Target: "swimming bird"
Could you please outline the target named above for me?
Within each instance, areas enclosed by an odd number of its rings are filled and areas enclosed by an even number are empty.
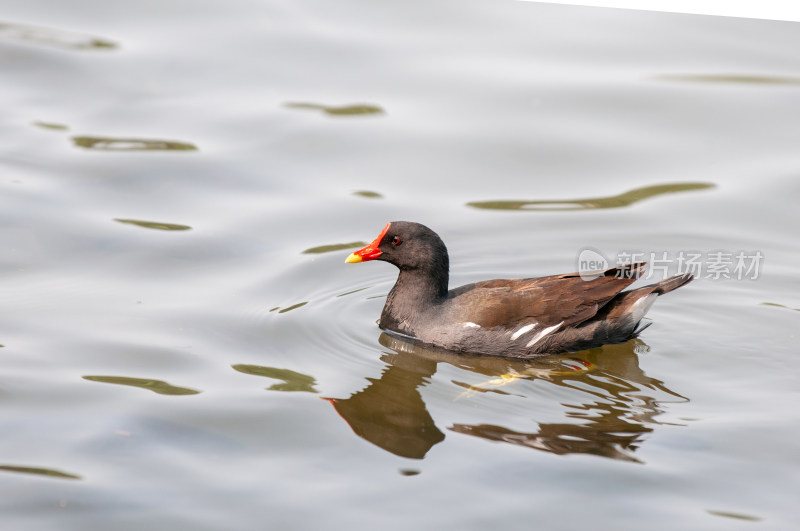
[[[350,263],[378,260],[389,262],[399,268],[397,280],[387,297],[379,322],[380,329],[410,341],[458,352],[518,358],[530,358],[551,354],[576,351],[613,343],[622,343],[634,337],[651,323],[642,325],[642,319],[657,297],[681,287],[693,279],[691,274],[677,275],[643,287],[625,291],[643,272],[646,262],[637,262],[594,272],[571,273],[536,278],[487,280],[449,289],[449,258],[446,246],[435,232],[422,224],[404,221],[394,221],[387,224],[374,241],[349,255],[345,262]]]

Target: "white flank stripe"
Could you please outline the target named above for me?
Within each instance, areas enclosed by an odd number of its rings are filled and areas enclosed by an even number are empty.
[[[533,323],[524,326],[519,329],[511,336],[511,340],[515,340],[535,327],[537,323]]]
[[[472,322],[466,322],[462,325],[466,328],[480,328],[480,325],[477,324]]]
[[[537,342],[556,329],[560,327],[563,323],[563,321],[559,323],[550,327],[545,328],[535,335],[531,340],[526,346],[526,348],[530,347],[537,343]]]

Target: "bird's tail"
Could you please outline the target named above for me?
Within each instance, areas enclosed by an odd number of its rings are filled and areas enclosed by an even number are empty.
[[[651,292],[660,295],[670,292],[692,281],[695,277],[690,273],[684,273],[686,274],[676,275],[653,284],[639,288],[642,290],[649,288],[653,288]]]

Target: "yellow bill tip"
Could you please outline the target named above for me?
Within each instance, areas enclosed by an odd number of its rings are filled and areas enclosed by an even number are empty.
[[[359,256],[354,253],[352,253],[346,258],[345,263],[358,263],[363,261],[363,259]]]

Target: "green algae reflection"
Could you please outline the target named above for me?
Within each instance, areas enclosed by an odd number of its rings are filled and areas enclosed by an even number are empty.
[[[128,219],[114,218],[114,221],[121,223],[134,225],[145,228],[158,230],[171,231],[182,231],[191,230],[191,227],[187,225],[159,222]]]
[[[281,314],[300,308],[308,304],[308,301],[304,301],[299,303],[294,304],[282,309],[279,305],[270,309],[269,312],[273,312],[277,311],[280,315]]]
[[[771,76],[744,74],[667,74],[655,76],[652,78],[659,81],[696,83],[713,84],[733,84],[756,85],[800,85],[800,77]]]
[[[69,473],[54,469],[35,467],[11,465],[0,465],[0,471],[39,475],[50,477],[65,479],[82,479],[81,476],[75,474]]]
[[[724,511],[712,510],[708,509],[710,510],[706,510],[707,513],[716,516],[754,522],[763,520],[761,518],[756,516],[740,513],[736,513],[728,511]]]
[[[601,209],[626,207],[642,200],[661,195],[681,192],[702,190],[716,187],[710,183],[671,183],[638,188],[615,196],[554,200],[505,200],[470,202],[466,206],[483,209],[502,210],[532,210],[536,211]]]
[[[800,311],[800,308],[794,308],[780,304],[771,302],[762,302],[761,305],[764,306],[774,307],[795,311]]]
[[[118,48],[118,44],[107,39],[69,31],[37,26],[4,22],[0,22],[0,35],[37,44],[53,46],[64,49],[79,50],[110,50]]]
[[[67,125],[59,123],[42,121],[33,121],[32,125],[45,129],[56,131],[65,131],[69,129]]]
[[[86,375],[83,379],[96,382],[138,387],[163,395],[190,395],[199,394],[200,391],[189,388],[175,386],[161,380],[118,376],[104,376]]]
[[[75,136],[71,138],[75,145],[87,149],[105,151],[197,151],[198,149],[195,145],[190,143],[177,141],[158,139],[128,138],[95,137],[91,136]]]
[[[357,116],[381,114],[385,114],[385,111],[379,106],[368,104],[355,104],[340,106],[331,106],[313,103],[297,102],[284,103],[285,107],[296,109],[304,109],[321,111],[330,116]]]
[[[282,381],[282,383],[276,383],[266,389],[268,390],[277,391],[318,393],[318,391],[312,386],[316,385],[316,381],[313,377],[287,369],[244,364],[236,364],[231,367],[237,371],[246,374],[268,378]]]
[[[369,190],[360,190],[356,191],[351,194],[360,197],[374,199],[379,199],[383,198],[383,195],[377,192]]]
[[[357,248],[367,245],[365,242],[358,241],[356,242],[324,245],[310,248],[303,251],[302,254],[319,254],[343,250]]]

